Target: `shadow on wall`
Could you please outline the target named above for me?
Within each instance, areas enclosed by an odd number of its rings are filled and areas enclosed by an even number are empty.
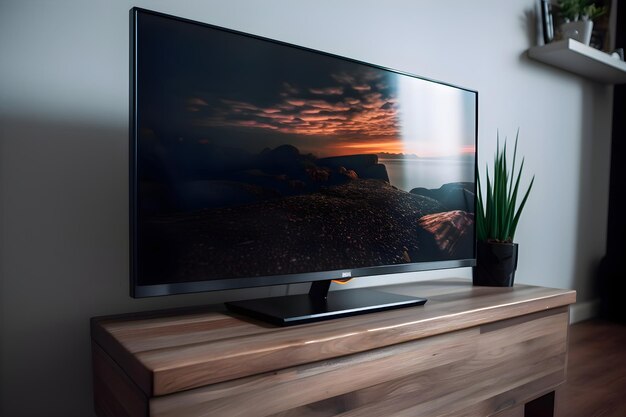
[[[598,267],[606,249],[606,232],[608,211],[609,165],[612,111],[612,87],[588,80],[582,83],[582,115],[571,115],[571,123],[581,124],[581,137],[570,139],[580,145],[580,161],[577,173],[578,188],[577,225],[576,231],[573,286],[578,292],[578,303],[597,300],[598,295],[595,281]],[[543,39],[537,19],[538,2],[534,10],[528,9],[519,19],[528,36],[529,47],[537,44],[539,38]],[[519,56],[519,63],[528,68],[537,67],[546,72],[553,72],[555,76],[580,80],[580,76],[529,59],[526,49]],[[567,119],[554,123],[569,123]],[[572,242],[563,242],[567,245]]]
[[[611,150],[612,110],[612,87],[604,86],[590,81],[585,83],[583,91],[583,117],[580,166],[578,215],[579,219],[579,237],[576,241],[576,260],[574,282],[581,295],[578,299],[591,301],[596,300],[598,296],[596,279],[600,262],[605,254],[608,218],[610,170],[610,154]]]
[[[26,117],[0,120],[2,128],[0,163],[3,198],[1,232],[4,245],[0,260],[3,276],[0,304],[4,314],[2,327],[2,388],[1,415],[19,416],[56,415],[84,417],[92,415],[89,322],[91,316],[191,305],[216,303],[230,300],[284,294],[284,286],[137,300],[129,298],[128,263],[128,126],[110,127],[86,124],[58,123]],[[37,401],[32,401],[32,392],[39,392]]]
[[[538,31],[538,21],[537,17],[539,14],[539,8],[540,2],[536,1],[533,8],[528,8],[524,10],[524,13],[519,16],[519,22],[522,30],[527,34],[528,38],[528,44],[533,45],[537,44],[537,41],[540,34]]]

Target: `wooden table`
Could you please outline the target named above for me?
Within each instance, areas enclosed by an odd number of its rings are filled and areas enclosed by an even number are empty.
[[[92,318],[92,336],[95,410],[99,416],[177,416],[420,416],[507,416],[553,415],[555,389],[565,380],[569,315],[569,305],[575,302],[575,291],[520,285],[510,288],[473,287],[469,281],[450,279],[381,287],[383,291],[427,297],[427,305],[283,328],[239,317],[215,307]]]

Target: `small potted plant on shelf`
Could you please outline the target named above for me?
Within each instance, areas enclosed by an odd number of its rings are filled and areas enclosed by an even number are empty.
[[[473,284],[483,286],[512,286],[517,265],[518,249],[518,244],[514,242],[514,235],[523,209],[534,183],[534,175],[518,207],[517,205],[518,194],[524,163],[523,158],[516,176],[515,170],[517,146],[519,134],[519,129],[516,137],[512,165],[509,170],[507,163],[507,148],[505,139],[504,147],[500,149],[498,136],[493,168],[493,177],[490,176],[489,168],[486,167],[487,190],[484,200],[482,192],[479,173],[477,168],[478,193],[476,218],[477,240],[477,264],[473,271]]]
[[[587,0],[559,0],[557,4],[559,8],[559,15],[563,18],[564,22],[561,26],[561,34],[563,38],[572,38],[586,45],[589,45],[593,28],[593,20],[603,15],[607,12],[607,8],[603,6],[599,8],[593,1]]]

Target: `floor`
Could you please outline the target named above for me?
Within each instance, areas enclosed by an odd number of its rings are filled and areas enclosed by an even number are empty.
[[[626,417],[626,324],[620,324],[597,320],[591,320],[572,325],[570,330],[568,368],[567,382],[559,395],[559,416],[568,417]]]

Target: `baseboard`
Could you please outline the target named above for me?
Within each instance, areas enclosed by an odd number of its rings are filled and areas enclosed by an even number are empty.
[[[570,322],[571,324],[586,320],[593,318],[598,317],[600,308],[600,299],[596,299],[583,302],[578,302],[575,304],[570,306]]]

